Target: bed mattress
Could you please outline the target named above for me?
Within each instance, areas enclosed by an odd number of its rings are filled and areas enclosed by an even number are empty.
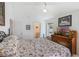
[[[7,57],[70,57],[71,55],[70,50],[67,48],[59,44],[49,40],[45,39],[31,39],[33,40],[28,39],[16,38],[16,36],[10,36],[5,39],[4,40],[1,44],[0,42],[0,48],[3,48],[3,55]]]

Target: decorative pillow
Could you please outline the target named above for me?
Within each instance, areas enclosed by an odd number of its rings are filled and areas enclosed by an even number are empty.
[[[0,42],[4,41],[3,40],[6,36],[5,32],[1,31],[0,32]]]

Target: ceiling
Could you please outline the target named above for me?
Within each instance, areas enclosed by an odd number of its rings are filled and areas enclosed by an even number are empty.
[[[17,11],[15,12],[20,13],[27,16],[28,17],[30,17],[34,19],[46,19],[55,17],[65,13],[71,12],[75,12],[75,11],[79,10],[79,2],[46,2],[47,6],[46,5],[47,11],[47,13],[44,13],[43,10],[44,6],[44,2],[15,2],[13,3],[14,2],[10,3],[13,7],[14,9],[15,7],[14,11]],[[18,11],[18,9],[19,9],[19,10]],[[22,15],[21,14],[21,16],[22,16]]]

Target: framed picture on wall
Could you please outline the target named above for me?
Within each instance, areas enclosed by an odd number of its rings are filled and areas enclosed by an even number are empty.
[[[0,2],[0,26],[4,26],[5,24],[5,3],[4,2]]]
[[[58,19],[58,26],[71,26],[72,24],[72,15],[67,15],[69,16],[62,17]]]
[[[30,30],[30,25],[26,25],[26,30]]]

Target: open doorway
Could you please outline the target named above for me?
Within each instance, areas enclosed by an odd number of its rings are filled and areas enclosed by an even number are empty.
[[[35,23],[34,26],[34,30],[35,38],[40,38],[41,26],[41,24],[39,23]]]
[[[52,36],[50,35],[54,33],[53,30],[53,23],[47,23],[46,28],[46,32],[47,36]]]

